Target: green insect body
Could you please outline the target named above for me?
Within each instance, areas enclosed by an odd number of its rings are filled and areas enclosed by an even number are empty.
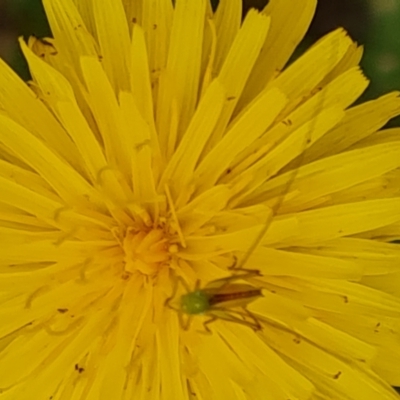
[[[200,281],[197,281],[194,290],[190,290],[185,281],[181,278],[177,278],[177,282],[180,282],[187,292],[180,296],[180,302],[178,307],[174,307],[170,305],[170,300],[175,297],[177,289],[177,283],[175,288],[171,297],[167,299],[166,304],[175,309],[178,313],[181,326],[186,330],[189,328],[192,318],[197,315],[204,315],[210,317],[203,324],[205,331],[209,333],[211,332],[207,325],[216,320],[220,319],[231,322],[235,322],[249,327],[255,330],[260,330],[261,326],[257,318],[246,308],[248,304],[262,296],[261,289],[247,283],[237,283],[237,281],[253,278],[260,275],[259,271],[253,270],[248,270],[239,274],[234,274],[229,277],[216,280],[210,282],[202,288],[200,286]]]

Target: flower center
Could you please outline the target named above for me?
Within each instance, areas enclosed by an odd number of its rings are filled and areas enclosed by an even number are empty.
[[[173,251],[174,245],[170,245],[164,231],[160,229],[154,229],[147,231],[128,229],[123,240],[125,271],[131,273],[137,271],[147,275],[153,275],[159,272],[160,268],[170,260],[170,255]]]

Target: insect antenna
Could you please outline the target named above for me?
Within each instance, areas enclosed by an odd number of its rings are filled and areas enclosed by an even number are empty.
[[[292,184],[296,178],[301,164],[303,160],[300,158],[299,168],[294,168],[294,172],[292,174],[290,178],[286,183],[282,195],[278,199],[271,209],[266,219],[262,228],[242,259],[237,264],[236,261],[233,269],[238,270],[245,270],[245,266],[249,259],[256,249],[260,244],[266,234],[275,215],[276,215],[280,208],[286,195],[290,189]]]
[[[252,204],[258,199],[269,199],[279,189],[277,197],[273,199],[273,204],[269,205],[268,200],[264,200],[264,205],[268,205],[268,214],[261,228],[241,259],[232,266],[230,276],[214,280],[203,286],[198,280],[194,289],[190,288],[182,277],[177,276],[172,294],[164,303],[178,312],[179,321],[182,328],[188,330],[193,317],[199,314],[210,318],[202,324],[206,333],[211,333],[209,325],[216,320],[222,320],[247,326],[257,331],[262,329],[258,314],[253,314],[246,306],[263,295],[260,285],[245,282],[263,276],[258,269],[245,268],[252,255],[262,243],[275,217],[280,210],[306,159],[306,150],[337,123],[336,119],[326,119],[330,111],[325,103],[334,104],[335,99],[328,95],[330,82],[326,78],[327,74],[333,74],[340,63],[340,57],[333,64],[328,58],[327,52],[332,58],[332,49],[343,34],[338,31],[330,36],[317,50],[322,58],[319,62],[326,69],[314,76],[303,87],[301,82],[291,91],[287,85],[293,82],[294,70],[285,73],[285,80],[280,80],[278,85],[279,76],[274,82],[284,92],[288,99],[286,107],[276,119],[274,125],[265,136],[259,138],[263,146],[260,156],[251,166],[250,175],[255,171],[256,175],[256,184],[240,192],[231,203],[232,208],[241,204]],[[259,142],[250,146],[235,166],[237,174],[247,173],[248,161],[246,157],[256,150]],[[180,302],[179,307],[173,307],[171,301],[176,298],[179,284],[185,289],[185,293],[179,297]],[[310,62],[315,56],[315,52],[302,64],[303,72],[306,65],[309,70]],[[345,52],[342,45],[341,58]],[[255,160],[252,156],[248,160]],[[263,203],[257,200],[257,204]]]
[[[276,216],[284,200],[286,195],[289,191],[299,172],[300,167],[304,159],[304,151],[296,160],[296,165],[293,165],[293,171],[291,175],[285,184],[281,194],[278,198],[276,202],[271,207],[267,217],[264,222],[263,226],[253,242],[248,249],[242,259],[239,262],[236,257],[233,265],[229,268],[236,271],[241,270],[246,270],[245,266],[252,255],[260,244],[267,233],[274,217]],[[305,147],[310,140],[310,137],[305,137],[304,142]]]
[[[339,29],[330,34],[330,40],[331,52],[329,57],[332,68],[328,75],[316,82],[313,89],[307,97],[303,97],[300,101],[296,98],[290,99],[289,103],[277,119],[277,125],[281,124],[287,128],[289,133],[276,141],[272,140],[273,146],[266,155],[267,158],[273,155],[286,140],[293,140],[292,145],[297,145],[296,139],[292,139],[293,132],[290,131],[294,123],[292,119],[295,115],[303,106],[305,111],[314,101],[317,101],[314,111],[314,115],[309,119],[304,121],[297,125],[296,129],[301,129],[303,135],[300,146],[301,151],[278,169],[268,178],[270,182],[283,173],[289,172],[290,174],[283,186],[281,194],[271,206],[267,217],[264,222],[262,227],[253,242],[249,247],[243,257],[238,261],[236,257],[234,264],[230,269],[235,271],[242,270],[249,270],[245,268],[252,255],[260,245],[263,239],[267,233],[274,218],[278,213],[292,185],[298,176],[300,170],[308,155],[307,151],[318,139],[318,135],[313,133],[321,128],[319,125],[322,124],[322,130],[326,128],[323,124],[323,112],[329,102],[328,86],[330,81],[327,76],[333,78],[348,60],[344,53],[340,54],[339,46],[340,36],[345,34],[343,30]],[[321,41],[317,41],[308,51],[311,52]],[[329,40],[326,37],[321,40]]]
[[[183,314],[182,308],[172,305],[171,301],[175,298],[178,291],[179,284],[181,284],[187,293],[193,292],[184,279],[180,276],[176,276],[176,280],[174,281],[174,285],[172,290],[172,294],[164,300],[164,305],[178,313],[179,324],[185,331],[189,329],[192,320],[192,316],[187,316],[186,321]],[[197,280],[193,291],[197,291],[200,287],[200,280]]]

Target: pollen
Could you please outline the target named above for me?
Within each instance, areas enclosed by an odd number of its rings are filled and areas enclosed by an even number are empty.
[[[137,231],[131,227],[126,232],[123,242],[124,259],[125,265],[124,267],[125,271],[130,273],[137,272],[151,276],[157,274],[162,268],[166,266],[170,258],[170,247],[168,238],[162,229],[153,229],[146,231]]]

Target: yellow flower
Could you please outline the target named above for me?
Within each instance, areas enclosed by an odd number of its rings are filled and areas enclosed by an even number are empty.
[[[362,50],[340,29],[328,35],[290,66],[287,62],[307,29],[316,5],[314,0],[272,0],[263,12],[250,11],[241,24],[241,0],[222,0],[215,14],[207,0],[43,0],[54,38],[20,43],[33,77],[28,87],[5,64],[0,64],[0,300],[0,400],[267,399],[275,400],[336,399],[386,400],[399,398],[389,385],[400,385],[400,248],[390,242],[400,237],[400,196],[399,192],[400,130],[380,130],[390,118],[400,113],[400,101],[396,93],[350,108],[368,84],[358,67]],[[220,310],[204,304],[205,316],[191,315],[189,328],[179,321],[189,319],[183,312],[193,305],[185,296],[200,280],[200,292],[209,296],[212,288],[236,297],[240,285],[249,297],[244,310],[236,299],[229,305],[210,295]],[[236,258],[240,268],[257,272],[229,269]]]

